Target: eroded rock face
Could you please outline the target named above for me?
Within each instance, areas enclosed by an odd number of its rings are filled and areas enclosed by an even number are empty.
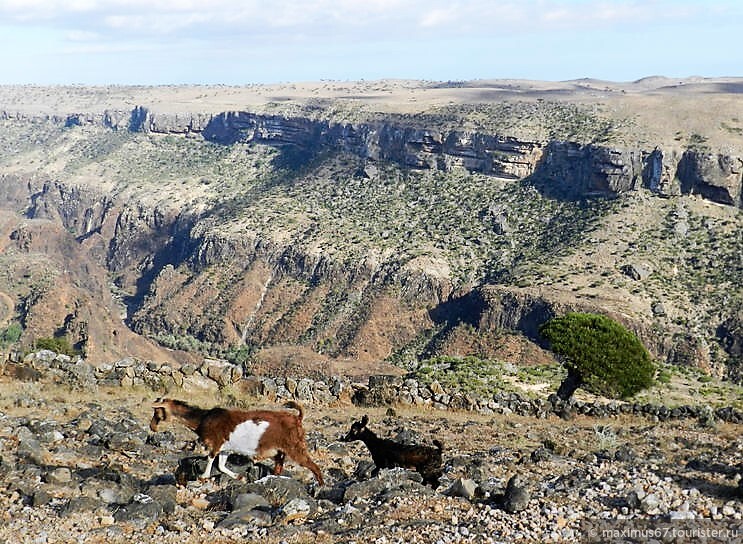
[[[743,160],[738,157],[733,157],[721,154],[691,149],[684,152],[678,164],[677,176],[680,182],[680,189],[683,194],[698,194],[704,198],[722,204],[740,207],[741,203]]]

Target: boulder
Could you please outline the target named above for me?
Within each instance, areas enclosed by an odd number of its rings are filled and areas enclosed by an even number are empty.
[[[649,277],[653,272],[653,268],[649,264],[645,263],[630,263],[621,267],[621,271],[626,275],[632,279],[638,281],[643,281]]]
[[[526,509],[529,501],[531,497],[527,487],[523,484],[522,480],[518,475],[514,475],[509,480],[506,487],[503,499],[503,509],[509,513],[515,513]]]

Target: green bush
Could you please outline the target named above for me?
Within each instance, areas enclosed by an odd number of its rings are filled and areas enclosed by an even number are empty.
[[[21,325],[16,322],[12,322],[4,329],[0,333],[0,346],[4,346],[13,344],[17,342],[20,338],[23,330]]]
[[[254,353],[254,346],[250,345],[240,345],[236,346],[231,346],[224,354],[224,358],[235,365],[244,366],[252,357]]]
[[[561,386],[557,396],[565,399],[569,398],[577,387],[583,387],[591,392],[611,398],[628,398],[653,384],[654,368],[649,353],[637,337],[618,323],[607,317],[595,314],[583,313],[569,313],[564,316],[555,318],[540,326],[540,333],[549,343],[550,350],[557,354],[568,371],[568,376]]]
[[[668,384],[670,383],[672,379],[672,375],[669,371],[665,370],[663,370],[658,373],[657,380],[660,383],[664,384]]]
[[[70,344],[68,339],[64,336],[58,337],[44,337],[36,339],[34,345],[37,350],[47,350],[72,357],[79,355],[80,353]]]

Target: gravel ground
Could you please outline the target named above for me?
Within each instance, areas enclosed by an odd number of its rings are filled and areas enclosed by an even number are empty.
[[[325,474],[326,486],[318,489],[309,471],[289,463],[284,478],[265,476],[270,466],[249,466],[238,459],[232,464],[258,482],[237,482],[218,476],[207,482],[190,481],[178,486],[173,475],[182,461],[202,462],[203,451],[186,428],[173,425],[156,435],[149,431],[149,397],[126,397],[123,391],[98,392],[101,400],[83,401],[70,394],[29,399],[5,387],[0,414],[0,542],[19,543],[213,543],[250,541],[299,543],[348,542],[572,542],[578,540],[610,542],[684,541],[704,530],[725,536],[708,542],[739,542],[743,536],[743,508],[740,491],[743,443],[738,425],[723,423],[702,427],[694,420],[653,423],[643,418],[628,417],[603,420],[581,416],[566,421],[555,416],[543,419],[507,415],[488,416],[461,412],[367,409],[344,405],[333,408],[306,407],[305,423],[311,454]],[[380,435],[405,442],[428,443],[435,437],[444,443],[444,476],[438,490],[421,485],[419,474],[401,469],[384,470],[370,478],[371,459],[363,443],[343,443],[337,439],[365,412],[370,416],[370,428]]]

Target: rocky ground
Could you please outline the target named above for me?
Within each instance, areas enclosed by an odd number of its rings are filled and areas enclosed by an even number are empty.
[[[186,428],[172,424],[159,433],[149,432],[150,404],[157,394],[140,388],[98,387],[94,393],[47,383],[26,383],[1,377],[0,391],[0,542],[34,543],[126,543],[326,542],[570,542],[583,539],[599,542],[644,542],[664,532],[659,541],[682,541],[696,529],[720,536],[706,541],[733,542],[743,540],[743,507],[740,490],[743,444],[739,425],[690,419],[660,422],[629,415],[605,419],[579,415],[566,419],[551,415],[545,418],[406,408],[361,408],[348,404],[326,407],[307,405],[305,423],[311,454],[323,471],[327,484],[319,489],[308,471],[290,463],[284,477],[269,476],[271,463],[252,465],[232,455],[234,469],[247,475],[242,483],[218,476],[207,482],[191,480],[203,465],[203,451]],[[382,436],[425,444],[436,438],[444,442],[444,476],[438,490],[423,486],[417,473],[395,469],[370,477],[371,459],[363,444],[338,441],[355,419],[368,412],[371,429]],[[190,400],[207,406],[219,401],[192,395]],[[625,537],[629,529],[637,531],[634,541]]]

